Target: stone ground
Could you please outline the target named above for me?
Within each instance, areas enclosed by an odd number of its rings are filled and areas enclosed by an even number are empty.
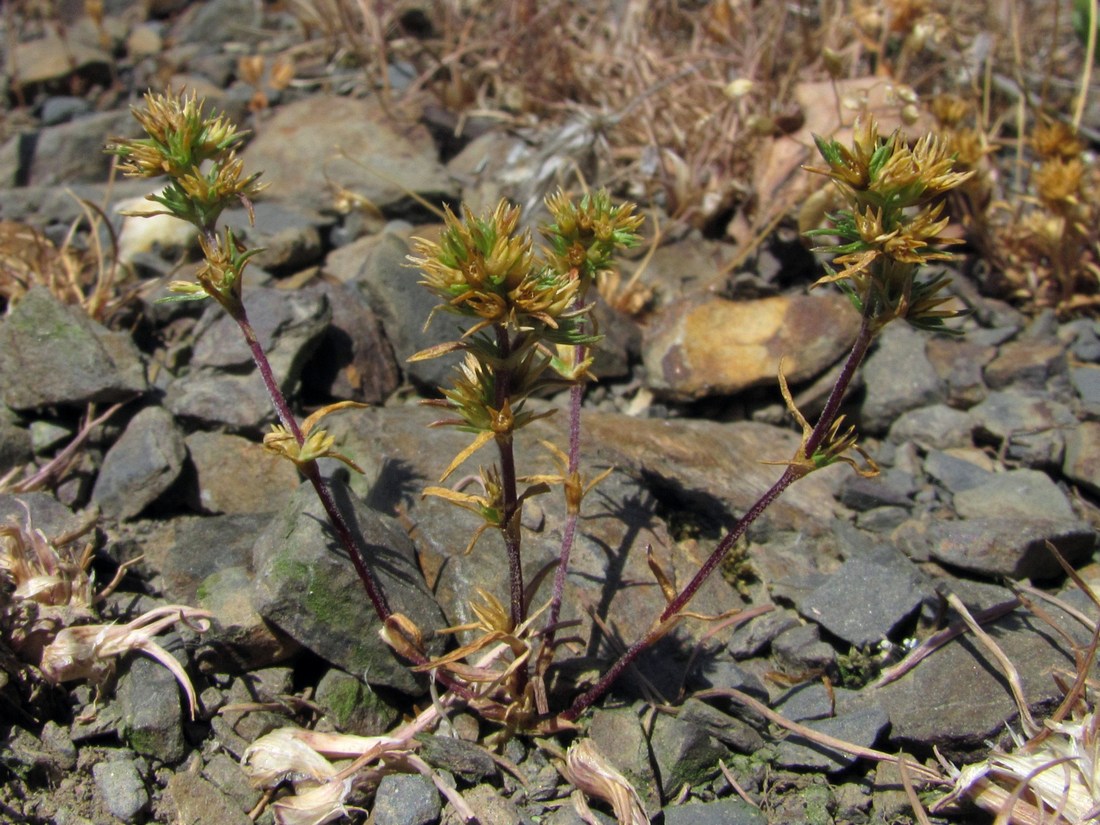
[[[377,639],[376,621],[347,562],[333,549],[295,472],[255,446],[273,417],[246,348],[216,306],[153,303],[194,240],[172,225],[117,217],[119,204],[147,193],[145,182],[108,181],[107,137],[135,133],[126,107],[144,87],[189,84],[256,132],[242,158],[270,183],[251,227],[242,213],[225,217],[265,251],[249,272],[245,303],[285,390],[302,410],[345,397],[373,405],[333,421],[332,433],[367,472],[356,478],[332,469],[397,603],[425,629],[467,622],[476,587],[502,593],[503,568],[493,536],[461,555],[475,522],[462,511],[418,494],[466,443],[462,433],[426,427],[436,416],[415,402],[449,379],[446,359],[407,364],[408,355],[454,336],[444,321],[423,329],[433,303],[406,264],[410,237],[434,219],[414,200],[490,203],[497,192],[525,200],[531,165],[553,135],[489,130],[446,158],[424,119],[398,117],[361,90],[361,73],[340,70],[276,93],[257,115],[247,109],[255,90],[234,76],[237,22],[263,47],[291,46],[299,36],[290,17],[237,0],[212,0],[159,16],[107,15],[112,50],[78,18],[67,30],[68,61],[57,61],[54,34],[16,45],[19,82],[33,104],[8,113],[0,155],[0,218],[39,228],[46,243],[60,244],[81,207],[65,190],[106,205],[140,289],[119,309],[96,321],[39,285],[7,304],[0,332],[0,472],[43,464],[74,437],[88,405],[124,404],[87,442],[68,472],[45,492],[0,494],[0,522],[25,522],[55,537],[98,511],[95,567],[100,583],[141,555],[97,612],[104,622],[123,622],[164,604],[194,605],[214,614],[210,633],[181,626],[158,639],[191,675],[200,698],[192,720],[172,673],[148,657],[127,657],[97,689],[84,680],[49,686],[0,644],[0,821],[73,824],[273,821],[237,762],[247,745],[287,723],[368,735],[385,732],[426,699],[423,687]],[[913,818],[896,772],[783,733],[734,700],[692,698],[700,690],[737,688],[795,721],[858,745],[970,764],[1018,723],[1006,680],[969,636],[957,639],[889,683],[879,675],[922,639],[959,618],[945,601],[954,592],[973,613],[1013,600],[1012,583],[1026,580],[1084,612],[1091,608],[1045,548],[1049,542],[1094,583],[1100,463],[1100,329],[1095,321],[1023,313],[988,296],[961,270],[956,289],[972,310],[955,338],[889,326],[872,351],[848,410],[883,473],[871,481],[835,467],[804,480],[774,506],[692,605],[703,614],[739,608],[756,617],[721,630],[686,624],[647,656],[585,722],[592,737],[665,823],[889,823]],[[592,677],[616,645],[637,638],[664,603],[643,556],[650,546],[666,571],[683,583],[730,524],[767,488],[798,443],[774,383],[780,354],[802,410],[819,408],[857,322],[845,300],[807,287],[818,276],[812,254],[779,233],[728,277],[729,246],[691,233],[667,240],[649,262],[641,281],[653,299],[642,316],[596,309],[605,336],[585,410],[584,464],[613,471],[587,502],[567,592],[569,618],[606,617],[607,633],[583,623],[562,690]],[[522,737],[509,741],[496,761],[475,744],[493,728],[463,713],[422,742],[420,754],[486,823],[580,823],[548,750]],[[1091,631],[1057,606],[1043,605],[1042,616],[1018,608],[987,627],[1018,668],[1026,701],[1039,714],[1062,698],[1052,674],[1073,671],[1072,644],[1086,645]],[[458,813],[423,776],[395,773],[359,799],[379,824],[457,822]],[[561,538],[562,509],[547,496],[524,513],[530,570],[553,558]],[[531,427],[523,472],[550,472],[536,439],[564,440],[561,414]],[[373,209],[339,211],[335,196],[350,192]],[[945,814],[951,821],[979,821],[966,808]]]

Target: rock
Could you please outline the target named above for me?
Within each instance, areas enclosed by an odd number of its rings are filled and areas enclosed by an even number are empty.
[[[987,343],[981,343],[969,332],[964,338],[941,335],[932,336],[927,339],[925,349],[928,358],[946,390],[946,401],[953,407],[970,407],[984,399],[988,391],[984,382],[983,367],[997,355],[996,347]]]
[[[351,564],[333,536],[324,511],[311,485],[304,484],[258,539],[253,550],[253,604],[258,613],[317,655],[371,683],[418,694],[421,685],[408,668],[378,636],[378,619]],[[364,552],[366,563],[378,580],[393,610],[410,617],[427,631],[445,626],[443,615],[424,584],[411,543],[403,533],[359,501],[352,499],[345,488],[333,487],[334,497]],[[430,644],[429,653],[439,654],[442,639]]]
[[[18,417],[6,407],[0,404],[0,478],[9,471],[27,464],[33,457],[31,432],[25,427],[21,425]]]
[[[487,784],[480,784],[462,793],[462,797],[474,814],[477,822],[499,825],[535,825],[534,821],[523,814],[515,803],[503,797],[495,788]],[[453,807],[448,805],[445,810],[441,821],[442,825],[459,825],[468,821],[457,814]]]
[[[806,624],[784,631],[772,641],[772,650],[774,658],[781,669],[791,673],[803,673],[809,671],[829,671],[835,668],[836,654],[832,647],[821,640],[818,626],[814,624]]]
[[[993,476],[993,467],[987,455],[979,450],[971,448],[948,451],[930,450],[926,456],[923,466],[925,473],[941,485],[944,490],[953,495],[986,483]]]
[[[119,679],[117,695],[122,711],[121,731],[130,747],[139,754],[150,756],[170,764],[180,762],[187,753],[182,724],[182,715],[188,711],[181,709],[180,687],[172,673],[162,665],[151,659],[138,656],[130,659],[128,669]]]
[[[332,190],[319,182],[326,181],[388,213],[407,203],[411,192],[433,202],[455,200],[455,188],[438,162],[435,147],[427,130],[419,124],[397,122],[374,100],[318,94],[277,108],[241,155],[246,169],[263,171],[263,180],[270,184],[263,199],[288,202],[324,212],[333,210]]]
[[[388,704],[361,680],[336,668],[330,668],[318,683],[313,700],[325,713],[325,721],[341,732],[362,735],[378,735],[389,731],[399,719],[400,714],[396,708]]]
[[[659,714],[654,717],[652,730],[650,734],[650,746],[662,792],[662,797],[667,800],[675,798],[683,786],[696,787],[708,781],[718,773],[718,761],[728,755],[728,750],[704,729],[682,718]]]
[[[712,706],[694,698],[688,698],[680,708],[676,718],[705,731],[720,742],[738,752],[745,754],[752,754],[764,747],[764,740],[756,730],[741,720],[725,713]]]
[[[433,766],[450,772],[473,784],[484,781],[497,774],[497,766],[486,750],[475,743],[451,736],[441,735],[427,735],[419,738],[421,744],[419,755],[426,761]]]
[[[195,651],[195,658],[204,667],[220,672],[229,672],[266,667],[286,660],[300,650],[300,645],[284,633],[267,623],[253,607],[251,601],[252,577],[246,566],[235,565],[224,567],[206,577],[198,587],[195,605],[214,613],[215,622],[210,632],[204,634],[202,646]]]
[[[110,403],[128,399],[145,390],[144,370],[137,352],[128,335],[122,338],[87,317],[80,309],[63,305],[44,287],[36,286],[29,290],[0,323],[0,393],[7,406],[20,410],[56,405],[82,406],[87,403]]]
[[[818,732],[857,746],[872,747],[890,725],[890,718],[884,709],[874,704],[867,705],[832,717],[803,722],[806,726]],[[781,767],[799,770],[823,771],[829,773],[845,770],[856,762],[859,757],[821,745],[804,737],[792,733],[780,741],[778,746],[777,763]]]
[[[967,413],[941,404],[935,404],[905,412],[892,423],[889,429],[889,440],[898,444],[912,442],[927,450],[932,449],[944,450],[952,448],[967,447],[971,445],[972,420]]]
[[[456,359],[439,358],[409,363],[408,359],[416,353],[435,345],[458,338],[462,334],[452,318],[443,313],[425,326],[438,300],[417,283],[419,279],[408,263],[409,246],[397,234],[387,232],[379,236],[369,236],[331,253],[326,260],[326,271],[359,291],[372,311],[378,316],[401,369],[417,384],[434,392],[437,386],[449,384]]]
[[[925,577],[909,560],[889,547],[873,556],[850,558],[827,581],[796,606],[804,617],[819,624],[829,632],[856,648],[867,648],[891,636],[900,627],[914,616],[924,599],[934,595]]]
[[[251,811],[260,800],[262,793],[259,789],[252,787],[246,775],[238,762],[226,754],[219,751],[207,760],[202,769],[202,776],[210,782],[228,798],[234,802],[238,810],[245,812]]]
[[[439,793],[431,781],[419,775],[391,774],[382,778],[375,793],[373,812],[375,825],[430,825],[438,821],[442,808]]]
[[[900,470],[889,469],[875,477],[868,478],[855,474],[850,474],[843,480],[840,496],[840,502],[854,511],[863,512],[881,507],[896,507],[907,508],[912,506],[912,496],[915,491],[912,477]]]
[[[254,224],[244,208],[226,210],[222,216],[221,225],[234,229],[234,235],[251,248],[262,248],[252,260],[255,266],[273,273],[296,271],[320,260],[322,253],[321,229],[326,222],[320,214],[291,202],[272,202],[260,200],[253,207]]]
[[[400,384],[401,372],[391,345],[385,334],[381,320],[358,291],[349,285],[322,281],[308,288],[323,292],[332,310],[332,320],[313,355],[303,370],[303,392],[314,397],[329,397],[379,405],[394,392]]]
[[[1006,724],[1016,719],[1016,707],[999,668],[984,648],[968,635],[942,647],[901,678],[874,691],[875,698],[888,713],[892,725],[889,750],[938,747],[945,757],[957,763],[969,752],[987,742],[1005,737]],[[1074,670],[1073,658],[1065,643],[1045,622],[1019,611],[983,626],[1018,670],[1024,695],[1033,712],[1060,702],[1064,695],[1049,675],[1053,669]],[[1042,608],[1081,645],[1088,635],[1072,620],[1049,604]],[[951,584],[972,612],[980,608],[967,596],[967,582],[958,579]]]
[[[92,498],[108,516],[122,519],[134,518],[170,488],[180,474],[186,455],[183,436],[170,412],[160,407],[147,407],[134,416],[122,434],[106,454],[92,493]]]
[[[801,624],[795,612],[784,608],[778,608],[737,627],[729,638],[727,649],[737,660],[753,657],[765,652],[776,637],[783,632]]]
[[[612,708],[597,707],[593,713],[588,733],[601,754],[605,756],[608,762],[628,780],[638,793],[648,811],[656,810],[660,803],[659,787],[651,758],[648,740],[640,719],[643,709],[639,704],[632,707]]]
[[[786,378],[792,385],[807,381],[825,370],[843,355],[855,336],[859,321],[847,300],[840,296],[796,295],[741,302],[714,299],[679,303],[657,314],[644,336],[643,351],[647,387],[679,399],[694,399],[712,395],[733,395],[753,387],[774,385],[782,356]]]
[[[139,821],[139,817],[149,802],[149,795],[133,760],[123,758],[97,763],[91,767],[97,791],[107,809],[118,819],[128,823]]]
[[[1051,377],[1065,373],[1067,364],[1064,346],[1055,342],[1043,342],[1028,338],[1010,342],[1001,347],[996,358],[986,365],[984,372],[985,382],[991,389],[1000,390],[1011,386],[1015,389],[1043,391]]]
[[[1016,469],[992,475],[982,483],[956,493],[954,497],[955,511],[963,518],[1011,518],[1073,522],[1077,517],[1068,499],[1059,487],[1043,472],[1027,469]]]
[[[762,810],[740,799],[722,799],[709,802],[693,802],[669,805],[663,811],[663,825],[767,825],[768,819]]]
[[[1095,364],[1078,367],[1074,367],[1069,370],[1071,384],[1076,392],[1084,412],[1092,418],[1100,417],[1100,369]]]
[[[55,83],[73,75],[107,79],[112,61],[110,55],[102,49],[91,45],[82,38],[63,37],[51,30],[45,37],[13,43],[6,62],[5,71],[9,78],[17,78],[20,85],[24,87]]]
[[[1069,432],[1067,436],[1062,472],[1069,480],[1095,493],[1100,493],[1100,422],[1090,421],[1083,421]]]
[[[54,784],[61,782],[65,775],[76,766],[76,749],[66,732],[51,721],[49,731],[44,729],[40,738],[22,727],[14,726],[3,736],[4,756],[10,770],[33,781],[42,781]]]
[[[905,324],[889,324],[878,337],[876,346],[868,356],[862,368],[863,377],[866,388],[865,398],[861,408],[861,431],[868,434],[885,433],[894,421],[905,412],[941,402],[946,398],[944,384],[929,360],[925,349],[927,336]]]
[[[51,96],[42,102],[39,112],[39,117],[43,126],[53,126],[70,121],[78,117],[86,116],[92,112],[91,104],[87,99],[74,96]]]
[[[242,437],[224,433],[198,431],[187,436],[185,442],[197,479],[197,508],[209,513],[244,514],[269,513],[280,509],[300,483],[298,471],[292,463],[281,457],[265,451],[260,443]]]
[[[170,813],[173,822],[182,825],[202,825],[202,823],[218,823],[218,825],[252,825],[252,820],[216,787],[207,780],[196,774],[181,770],[170,777],[165,790],[165,806]]]
[[[174,42],[185,43],[220,44],[241,39],[246,41],[260,37],[263,23],[260,6],[250,0],[213,0],[192,6],[181,16],[172,29],[170,37]]]
[[[1076,425],[1076,419],[1067,407],[1053,400],[1028,395],[1012,390],[991,393],[983,402],[969,410],[975,425],[975,441],[981,443],[991,443],[1004,451],[1006,458],[1032,467],[1043,468],[1061,466],[1064,449],[1063,429]]]
[[[102,149],[108,141],[117,137],[137,137],[143,133],[129,111],[121,110],[88,115],[69,122],[44,128],[37,133],[33,142],[33,154],[22,173],[25,185],[54,186],[76,182],[93,183],[106,181],[109,175],[112,157]]]
[[[287,667],[268,667],[248,672],[233,680],[225,700],[226,706],[211,720],[213,731],[219,744],[239,760],[247,746],[266,734],[287,725],[287,718],[284,712],[264,709],[256,710],[235,710],[233,706],[251,707],[253,703],[268,703],[274,706],[284,705],[287,696],[293,692],[293,672]]]
[[[204,428],[227,428],[234,431],[247,432],[255,436],[268,424],[278,420],[260,376],[254,372],[238,375],[212,370],[198,370],[176,379],[169,384],[164,399],[164,406],[180,419],[189,420]]]
[[[297,386],[302,368],[327,328],[331,315],[327,302],[321,294],[258,287],[244,291],[244,301],[249,320],[266,355],[281,389],[286,393],[293,393]],[[195,341],[191,365],[193,369],[251,370],[254,366],[251,352],[236,322],[219,306],[211,302],[194,330]]]
[[[1081,522],[1072,522],[1011,518],[984,518],[928,523],[907,522],[898,528],[896,539],[911,558],[919,558],[922,551],[944,564],[981,575],[1017,579],[1047,579],[1062,575],[1062,570],[1046,547],[1046,542],[1051,541],[1068,561],[1075,564],[1088,557],[1095,547],[1096,534]]]

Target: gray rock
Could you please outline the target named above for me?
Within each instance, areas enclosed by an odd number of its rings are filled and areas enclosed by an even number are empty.
[[[375,794],[373,809],[374,821],[376,825],[429,825],[438,821],[442,808],[439,793],[431,781],[419,775],[391,774],[382,778]]]
[[[867,358],[862,368],[866,391],[861,410],[861,430],[869,434],[884,433],[899,416],[907,411],[942,402],[945,398],[945,386],[927,356],[925,347],[927,336],[904,324],[891,324],[880,334],[876,347]]]
[[[241,155],[246,169],[261,170],[270,185],[263,198],[290,202],[321,211],[333,210],[332,189],[320,183],[326,181],[388,213],[409,202],[409,193],[415,193],[433,202],[454,200],[455,187],[437,160],[436,148],[425,126],[398,122],[377,101],[319,94],[279,107],[262,125],[253,141]]]
[[[1100,329],[1094,320],[1083,318],[1064,324],[1059,331],[1058,335],[1059,339],[1068,343],[1073,359],[1080,362],[1100,362]]]
[[[1062,469],[1063,474],[1071,481],[1095,493],[1100,493],[1100,422],[1083,421],[1067,435],[1065,454]]]
[[[971,446],[972,421],[967,413],[941,404],[935,404],[905,412],[889,427],[889,439],[895,443],[904,443],[913,442],[925,449],[945,449]]]
[[[158,500],[172,485],[180,475],[186,455],[183,436],[172,415],[161,407],[147,407],[134,416],[122,434],[106,454],[91,496],[106,515],[122,519],[134,518],[148,506]]]
[[[764,740],[756,730],[741,720],[725,713],[712,706],[697,699],[688,698],[679,710],[677,718],[704,730],[720,742],[739,753],[752,754],[764,747]]]
[[[722,799],[709,802],[693,802],[667,806],[663,811],[663,820],[666,825],[767,825],[768,819],[762,810],[740,799]]]
[[[47,27],[44,37],[23,40],[13,44],[5,62],[5,72],[10,77],[18,77],[20,84],[33,87],[75,76],[106,77],[112,62],[110,54],[95,44],[96,38],[87,36],[87,28],[78,25],[78,21],[69,19],[64,36]]]
[[[233,801],[238,809],[245,812],[253,810],[263,794],[261,790],[253,787],[238,762],[223,752],[218,752],[209,758],[202,767],[202,776],[219,789],[225,796]]]
[[[326,515],[312,487],[305,483],[259,538],[253,550],[254,585],[252,602],[257,612],[307,648],[345,670],[365,678],[366,682],[418,693],[421,684],[378,635],[378,619],[353,568],[330,529]],[[366,562],[384,591],[392,609],[414,619],[426,631],[444,626],[444,616],[425,586],[411,543],[402,531],[356,499],[352,499],[345,488],[335,487],[332,492],[354,536],[361,542]],[[429,651],[439,653],[441,639]]]
[[[923,600],[932,595],[931,588],[917,567],[899,553],[888,549],[869,557],[851,558],[821,586],[795,606],[804,617],[819,624],[831,633],[856,648],[866,648],[892,635],[897,628],[914,616]]]
[[[737,659],[749,658],[764,652],[771,643],[779,634],[800,624],[797,614],[793,611],[783,608],[777,608],[737,627],[731,635],[728,645],[729,652]]]
[[[451,358],[439,358],[409,363],[408,359],[416,353],[438,344],[459,338],[461,332],[453,317],[441,312],[425,327],[432,311],[439,301],[418,284],[419,278],[408,262],[409,247],[402,238],[388,231],[380,236],[369,236],[331,253],[326,260],[326,270],[345,283],[352,285],[363,295],[365,302],[382,322],[386,338],[391,344],[399,366],[415,382],[434,391],[435,387],[448,384],[456,360]]]
[[[1034,467],[1056,467],[1061,465],[1064,447],[1063,429],[1075,425],[1076,419],[1068,408],[1055,401],[1010,390],[992,393],[982,402],[968,411],[975,424],[975,440],[996,445],[1003,450],[1006,458]]]
[[[252,820],[229,798],[214,785],[199,775],[185,771],[180,771],[172,775],[168,780],[165,791],[164,806],[174,822],[187,823],[218,823],[218,825],[252,825]]]
[[[33,148],[33,155],[28,167],[24,170],[25,184],[41,186],[54,186],[73,182],[94,183],[108,180],[112,157],[102,150],[110,139],[117,137],[138,137],[143,133],[129,111],[119,110],[84,116],[70,122],[44,128],[37,133]]]
[[[25,427],[20,425],[18,417],[5,406],[0,405],[0,477],[4,476],[7,472],[30,462],[33,456],[31,432]]]
[[[419,755],[431,765],[448,771],[470,782],[483,781],[497,774],[497,766],[484,748],[472,742],[450,736],[440,735],[428,735],[420,738],[421,746]]]
[[[330,668],[318,683],[313,700],[325,713],[325,721],[341,732],[363,735],[379,735],[389,730],[399,719],[400,713],[396,708],[388,704],[357,677],[335,668]]]
[[[280,387],[285,393],[292,394],[297,387],[302,367],[326,330],[331,314],[325,297],[321,294],[258,287],[244,291],[244,301],[249,320],[266,355]],[[236,322],[219,306],[211,302],[194,330],[195,341],[191,364],[193,369],[208,368],[237,370],[253,368],[252,354]]]
[[[969,331],[965,337],[933,336],[926,341],[926,353],[936,372],[946,387],[946,401],[953,407],[969,407],[983,400],[988,392],[983,379],[983,368],[997,353],[995,346],[978,340]]]
[[[20,410],[56,405],[82,405],[90,402],[109,403],[128,399],[145,390],[144,371],[137,351],[127,335],[124,340],[89,318],[79,309],[63,305],[44,287],[32,287],[0,323],[0,395],[9,407]]]
[[[997,356],[985,368],[984,374],[986,383],[991,389],[998,390],[1010,387],[1027,390],[1044,390],[1049,379],[1066,371],[1067,361],[1064,347],[1060,343],[1023,338],[1001,346]]]
[[[945,645],[895,682],[874,690],[875,699],[885,708],[891,720],[890,749],[935,746],[956,765],[966,753],[1005,736],[1006,722],[1015,726],[1016,707],[999,668],[987,652],[969,634]],[[1060,702],[1064,695],[1050,676],[1052,670],[1074,670],[1073,656],[1063,640],[1045,622],[1019,611],[983,626],[1018,670],[1023,691],[1032,713]],[[1088,643],[1082,627],[1055,608],[1046,604],[1043,609],[1079,644]],[[972,612],[980,607],[967,598],[964,580],[952,583]]]
[[[806,624],[785,631],[772,641],[772,649],[773,655],[780,668],[789,672],[798,673],[809,671],[826,671],[835,667],[836,653],[832,647],[821,640],[818,626],[814,624]]]
[[[1043,472],[1027,469],[1017,469],[994,474],[982,483],[968,489],[957,492],[954,497],[954,507],[961,518],[1007,518],[1062,521],[1072,522],[1077,518],[1068,499],[1059,487]]]
[[[682,718],[659,714],[654,717],[652,730],[650,734],[650,745],[664,800],[675,798],[683,786],[696,787],[710,780],[718,771],[718,761],[728,755],[730,751],[704,729]]]
[[[278,419],[264,385],[257,373],[232,374],[211,370],[197,370],[174,380],[169,384],[164,399],[164,406],[179,418],[193,421],[205,428],[223,427],[238,432],[243,431],[255,434]]]
[[[988,481],[994,474],[982,464],[988,463],[988,456],[977,450],[961,450],[954,452],[932,450],[927,453],[923,466],[925,473],[941,485],[945,491],[953,495],[980,486]]]
[[[873,703],[833,717],[808,721],[803,724],[818,732],[861,747],[872,747],[890,725],[890,718],[884,709]],[[824,746],[796,734],[791,734],[779,742],[776,764],[789,769],[823,771],[831,773],[846,769],[855,763],[859,757]]]
[[[178,763],[187,753],[182,724],[183,715],[187,713],[181,705],[180,687],[171,672],[154,660],[143,657],[134,657],[129,662],[129,667],[119,680],[117,695],[122,712],[121,730],[130,747],[139,754],[150,756],[170,764]]]
[[[171,37],[175,42],[220,44],[229,41],[248,40],[259,36],[263,23],[260,6],[251,0],[211,0],[211,2],[194,5],[179,20],[173,28]]]
[[[281,457],[265,451],[257,441],[226,433],[197,431],[187,436],[185,442],[197,480],[197,509],[210,513],[240,514],[269,513],[281,508],[300,483],[298,471],[292,463]]]
[[[636,705],[632,707],[616,708],[597,708],[593,714],[588,732],[599,751],[615,769],[622,773],[639,794],[647,810],[656,810],[660,801],[657,779],[651,759],[649,743],[641,722],[644,706]]]
[[[1072,564],[1082,561],[1094,550],[1096,535],[1085,523],[1045,520],[1039,521],[1014,518],[987,518],[923,523],[910,521],[900,527],[896,536],[900,546],[910,545],[905,551],[911,558],[919,558],[921,550],[942,563],[974,573],[994,577],[1046,579],[1062,575],[1063,571],[1046,548],[1046,541],[1051,541]]]
[[[860,512],[884,506],[909,507],[912,503],[911,498],[914,486],[912,477],[902,471],[891,469],[873,478],[868,478],[855,474],[848,475],[842,483],[840,499],[843,504],[853,510]]]
[[[1095,365],[1088,365],[1079,367],[1073,367],[1069,369],[1070,380],[1086,414],[1092,417],[1100,417],[1100,369]]]
[[[39,114],[40,119],[43,126],[52,126],[61,124],[91,113],[92,109],[90,101],[80,97],[59,95],[49,97],[43,101]]]
[[[139,821],[139,817],[149,802],[149,795],[133,760],[121,758],[94,764],[92,770],[97,792],[112,815],[127,823]]]
[[[496,825],[536,825],[533,819],[524,814],[514,802],[502,796],[491,784],[479,784],[462,794],[463,798],[476,817],[476,821]],[[459,825],[467,821],[458,815],[452,806],[448,805],[444,810],[442,821],[443,825]]]
[[[76,766],[76,750],[69,736],[54,723],[50,722],[51,728],[48,734],[44,729],[40,738],[22,727],[14,726],[3,737],[4,757],[10,769],[24,777],[57,784]]]
[[[243,208],[224,211],[221,219],[222,225],[233,229],[235,236],[248,246],[262,249],[252,260],[255,266],[273,273],[290,273],[320,261],[322,253],[321,228],[326,222],[320,214],[293,203],[273,202],[261,200],[253,206],[254,224],[250,221],[248,213]]]
[[[379,405],[396,390],[401,380],[401,372],[389,340],[385,335],[381,321],[358,290],[348,285],[323,281],[309,287],[324,293],[332,309],[332,322],[303,372],[303,391],[316,397],[330,397]]]

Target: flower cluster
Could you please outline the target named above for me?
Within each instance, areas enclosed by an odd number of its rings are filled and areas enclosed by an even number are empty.
[[[849,206],[831,218],[834,226],[808,234],[837,236],[839,243],[816,250],[840,254],[833,263],[842,267],[839,271],[832,270],[817,283],[837,282],[849,295],[856,307],[879,327],[899,317],[920,328],[943,330],[943,320],[958,314],[941,306],[950,299],[940,292],[948,282],[943,276],[921,281],[917,279],[920,267],[930,262],[951,259],[951,254],[941,248],[961,241],[941,235],[950,221],[943,213],[942,195],[967,181],[973,173],[956,171],[954,159],[945,140],[929,133],[910,147],[899,131],[882,138],[873,119],[857,121],[852,147],[816,137],[817,146],[827,166],[807,170],[831,177]]]

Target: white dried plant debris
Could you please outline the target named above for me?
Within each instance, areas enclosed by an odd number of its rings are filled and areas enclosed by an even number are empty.
[[[0,525],[0,578],[13,588],[14,601],[31,600],[43,605],[91,608],[95,600],[92,578],[89,572],[94,546],[89,541],[79,551],[70,546],[72,541],[92,528],[90,523],[73,535],[52,540],[41,530],[33,526],[30,509],[24,502],[19,501],[26,515],[22,525],[13,518],[8,524]]]
[[[566,755],[565,763],[560,768],[562,774],[568,781],[585,794],[604,800],[610,804],[620,825],[646,825],[650,821],[638,793],[626,778],[612,766],[591,739],[585,738],[579,740],[570,747]]]

